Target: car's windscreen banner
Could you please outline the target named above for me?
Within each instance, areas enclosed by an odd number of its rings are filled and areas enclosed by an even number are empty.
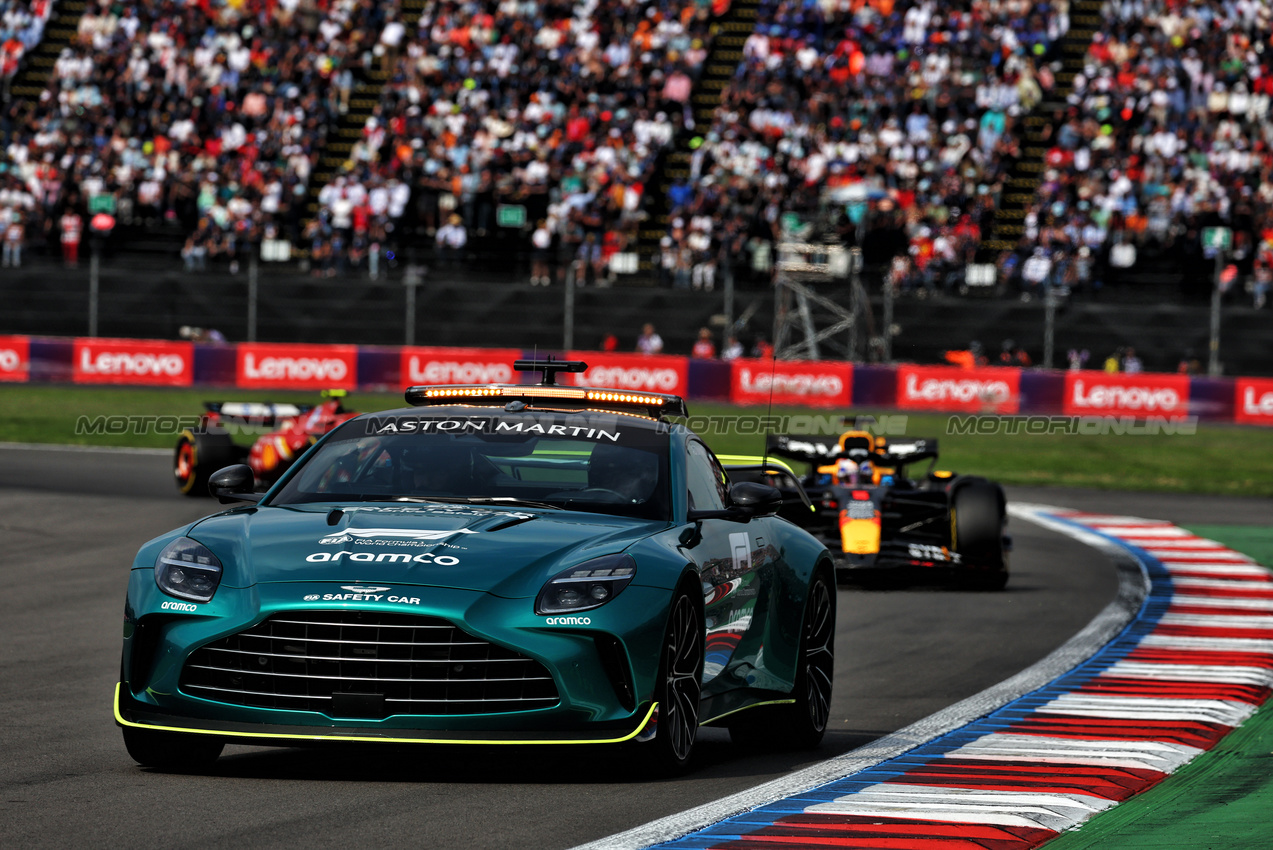
[[[970,369],[936,366],[899,365],[896,371],[896,405],[901,409],[976,412],[999,414],[1015,414],[1021,410],[1020,381],[1020,370],[1015,368],[989,367]]]
[[[401,350],[401,388],[421,385],[519,383],[519,374],[513,370],[513,362],[523,356],[521,349],[481,349],[434,347],[406,347]]]
[[[846,407],[851,403],[852,385],[852,364],[839,361],[777,361],[769,359],[738,359],[731,362],[731,387],[730,400],[737,404],[767,404],[771,401],[776,404],[816,407]]]
[[[1186,375],[1140,373],[1109,373],[1094,371],[1073,371],[1066,373],[1062,413],[1070,415],[1101,415],[1120,414],[1141,417],[1182,417],[1189,414],[1190,380]]]
[[[193,343],[124,339],[78,338],[72,344],[72,380],[77,383],[181,386],[191,386],[194,378],[194,348]]]
[[[1273,379],[1238,378],[1235,382],[1235,418],[1238,423],[1269,425],[1273,425]]]
[[[582,360],[589,365],[584,373],[560,373],[559,383],[619,390],[665,393],[684,396],[689,392],[688,361],[687,357],[601,352],[569,351],[565,357],[570,360]]]
[[[357,350],[356,346],[287,344],[246,343],[237,345],[237,386],[244,388],[283,389],[354,389],[357,385]]]
[[[0,381],[7,382],[24,382],[28,380],[30,371],[29,340],[23,336],[0,336]]]

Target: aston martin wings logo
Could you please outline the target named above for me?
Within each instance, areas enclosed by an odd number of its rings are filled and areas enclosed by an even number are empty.
[[[341,586],[343,590],[364,594],[375,593],[392,589],[391,587],[383,586],[373,586],[351,585],[349,586]]]
[[[321,538],[319,544],[333,544],[353,541],[372,540],[426,541],[437,541],[459,534],[475,534],[479,532],[467,529],[431,530],[413,530],[393,528],[369,528],[365,529],[349,529]]]

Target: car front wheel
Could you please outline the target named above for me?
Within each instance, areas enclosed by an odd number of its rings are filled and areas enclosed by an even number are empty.
[[[655,695],[658,706],[657,730],[653,741],[643,745],[651,771],[662,774],[675,774],[684,771],[690,760],[697,737],[704,658],[704,629],[701,602],[683,585],[673,600],[663,643]]]

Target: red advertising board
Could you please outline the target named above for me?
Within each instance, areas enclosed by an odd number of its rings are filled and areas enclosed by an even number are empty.
[[[901,365],[896,370],[896,404],[899,409],[977,412],[1004,414],[1014,414],[1020,411],[1020,369],[1006,367],[989,367],[973,369],[962,369],[954,367]]]
[[[731,379],[730,400],[737,404],[765,404],[770,403],[816,407],[846,407],[851,403],[852,380],[852,364],[839,361],[777,361],[769,359],[738,359],[731,362]]]
[[[194,374],[194,348],[192,343],[148,340],[78,338],[73,341],[72,380],[77,383],[191,386]]]
[[[0,336],[0,382],[24,382],[29,380],[30,365],[29,352],[29,338],[22,336]]]
[[[566,356],[571,360],[582,360],[589,365],[584,373],[561,373],[562,383],[619,390],[654,392],[685,396],[688,391],[688,358],[677,356],[575,351],[569,351]]]
[[[294,389],[354,389],[357,382],[357,347],[344,345],[327,345],[244,343],[237,346],[236,385],[241,388]]]
[[[461,384],[519,383],[519,377],[513,368],[514,361],[521,358],[522,352],[517,349],[490,349],[431,347],[409,347],[401,349],[401,380],[403,388],[420,385]]]
[[[1190,380],[1187,375],[1144,373],[1108,373],[1096,371],[1072,371],[1066,373],[1063,412],[1072,415],[1119,415],[1181,417],[1189,414]]]
[[[1273,379],[1238,378],[1235,382],[1235,420],[1240,423],[1273,425]]]

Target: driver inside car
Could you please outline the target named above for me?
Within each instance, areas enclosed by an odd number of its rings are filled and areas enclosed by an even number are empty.
[[[591,454],[588,467],[588,489],[599,489],[613,492],[634,503],[642,503],[650,498],[658,482],[658,459],[655,454],[637,449],[613,445],[597,445]]]
[[[465,495],[470,488],[469,457],[467,451],[442,451],[417,448],[402,451],[402,464],[408,474],[405,479],[413,494],[430,495]]]

